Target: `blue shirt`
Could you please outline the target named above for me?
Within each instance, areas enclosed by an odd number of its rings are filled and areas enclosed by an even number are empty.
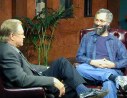
[[[106,41],[106,46],[108,53],[110,61],[114,62],[116,66],[116,68],[122,68],[126,67],[127,63],[127,51],[123,43],[117,38],[113,35],[109,33],[109,36],[107,40]],[[92,59],[96,59],[96,43],[97,39],[99,36],[93,31],[90,32],[84,35],[81,41],[80,46],[77,52],[76,58],[78,62],[85,63],[89,64]]]
[[[96,44],[96,59],[100,59],[107,58],[105,59],[110,60],[109,57],[106,45],[106,41],[108,38],[108,36],[104,36],[103,38],[103,36],[99,36],[97,39]]]

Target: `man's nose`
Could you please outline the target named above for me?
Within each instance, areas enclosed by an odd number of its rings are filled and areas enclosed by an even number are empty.
[[[96,23],[99,27],[101,24],[101,22],[100,21],[96,21]]]
[[[25,35],[22,37],[25,38]]]

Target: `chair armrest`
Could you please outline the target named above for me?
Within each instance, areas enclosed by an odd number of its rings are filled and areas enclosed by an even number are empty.
[[[125,68],[124,75],[126,75],[127,77],[127,68]]]
[[[31,88],[22,88],[24,89],[16,88],[12,89],[8,88],[4,88],[4,92],[5,90],[4,94],[6,94],[3,96],[6,96],[8,98],[45,98],[45,92],[43,88],[41,87],[35,87]]]

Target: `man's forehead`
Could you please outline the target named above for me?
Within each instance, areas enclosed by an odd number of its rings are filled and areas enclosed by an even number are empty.
[[[19,24],[17,29],[19,30],[17,31],[24,32],[22,25]]]
[[[98,14],[97,14],[95,18],[98,19],[106,20],[107,16],[107,13],[100,13]]]

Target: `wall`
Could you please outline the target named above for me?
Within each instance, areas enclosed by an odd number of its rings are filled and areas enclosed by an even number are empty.
[[[74,12],[74,17],[67,19],[62,19],[59,24],[56,30],[55,35],[55,39],[52,45],[52,49],[51,49],[49,57],[49,61],[52,61],[60,57],[75,57],[77,50],[79,46],[79,33],[81,29],[90,28],[92,27],[93,23],[94,16],[97,10],[101,8],[108,8],[112,10],[114,13],[116,8],[109,7],[112,6],[112,0],[103,0],[103,3],[102,0],[93,0],[92,5],[92,17],[84,17],[84,0],[73,0]],[[4,20],[4,19],[11,18],[17,16],[26,16],[32,18],[35,14],[35,0],[0,0],[0,12],[1,10],[0,22]],[[26,47],[25,45],[22,49],[29,54],[27,57],[31,63],[37,63],[37,53],[32,49],[26,50],[25,51]],[[57,9],[59,6],[59,0],[47,0],[47,6],[50,8]],[[114,22],[112,26],[118,26],[118,20],[116,17]],[[6,11],[2,12],[2,10],[3,9]],[[118,4],[117,6],[116,4],[117,8],[119,8]],[[11,6],[12,5],[14,6]]]
[[[50,52],[50,56],[49,60],[55,59],[62,56],[67,57],[75,57],[77,50],[79,46],[79,33],[81,29],[89,28],[92,27],[93,23],[93,18],[95,17],[86,17],[82,16],[85,14],[83,14],[84,10],[83,9],[84,5],[83,1],[85,0],[73,0],[74,2],[74,16],[76,17],[69,19],[65,20],[61,20],[59,25],[57,29],[55,41],[54,41],[52,49]],[[103,0],[103,3],[102,0],[93,0],[92,9],[92,14],[93,12],[92,16],[94,16],[97,10],[101,8],[108,8],[108,4],[109,5],[113,3],[115,2],[107,2],[107,0]],[[118,19],[117,15],[115,19],[114,19],[112,27],[114,26],[117,27],[118,23]],[[112,9],[114,14],[115,10],[116,12],[116,7],[114,10],[111,7],[111,11]]]
[[[12,1],[10,0],[0,0],[0,24],[6,19],[12,18]]]
[[[92,12],[92,17],[84,17],[84,0],[73,0],[74,12],[74,17],[72,18],[67,19],[63,19],[60,21],[55,33],[55,39],[52,45],[52,48],[49,54],[49,61],[55,60],[56,59],[60,57],[75,57],[77,50],[79,46],[79,33],[81,29],[89,28],[92,27],[93,23],[93,18],[95,17],[93,17],[96,11],[101,8],[107,8],[107,0],[103,0],[103,3],[101,2],[102,0],[93,0],[92,9],[93,9]],[[50,7],[56,9],[59,7],[59,0],[52,0],[49,2],[48,0],[48,7]],[[31,54],[31,51],[30,54],[28,58],[30,58],[29,60],[32,62],[36,62],[34,58],[33,57],[37,58],[35,53]]]
[[[119,14],[120,10],[119,12],[120,6],[120,0],[108,0],[108,5],[107,6],[109,7],[107,7],[113,14],[113,23],[112,21],[111,27],[116,28],[118,28],[119,17],[120,13]]]
[[[127,0],[120,0],[120,13],[119,22],[120,28],[125,29],[127,30]]]

